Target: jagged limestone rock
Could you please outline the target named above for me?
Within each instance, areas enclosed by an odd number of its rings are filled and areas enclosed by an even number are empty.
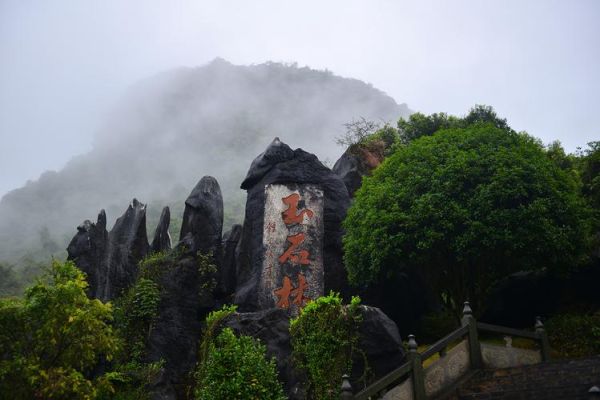
[[[110,233],[106,233],[106,216],[104,210],[100,212],[97,223],[94,224],[87,220],[78,227],[78,232],[72,240],[67,248],[69,260],[73,260],[78,267],[87,274],[88,279],[90,296],[105,301],[112,300],[133,284],[137,276],[138,263],[147,255],[149,248],[146,231],[146,206],[134,198],[126,211],[116,222]]]
[[[218,282],[217,291],[219,296],[222,297],[232,295],[235,289],[236,283],[236,250],[242,234],[242,226],[236,223],[232,228],[223,235],[222,245],[223,251],[221,263],[218,273]]]
[[[170,219],[170,211],[169,207],[164,207],[161,213],[160,219],[155,231],[153,240],[150,248],[152,253],[162,252],[167,251],[171,249],[171,238],[169,233]]]
[[[212,252],[213,256],[218,260],[221,250],[221,244],[223,220],[223,201],[221,191],[218,183],[216,179],[210,176],[205,176],[199,181],[186,200],[180,236],[180,243],[184,244],[189,252],[193,252],[200,251],[204,253]]]
[[[73,260],[76,264],[85,274],[89,285],[88,292],[89,296],[95,298],[100,298],[100,289],[105,287],[107,278],[106,271],[106,255],[108,244],[108,233],[106,229],[106,215],[104,210],[100,210],[95,224],[86,219],[81,225],[77,227],[77,232],[68,246],[67,251],[69,260]]]

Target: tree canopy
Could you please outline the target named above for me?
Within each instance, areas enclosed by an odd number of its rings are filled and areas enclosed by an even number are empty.
[[[444,303],[455,312],[462,301],[481,302],[491,285],[500,278],[516,271],[546,268],[556,271],[563,271],[577,264],[589,237],[588,210],[580,195],[580,184],[576,176],[562,169],[548,157],[542,145],[530,136],[515,132],[484,107],[469,117],[442,124],[455,126],[411,140],[409,145],[397,147],[395,151],[371,176],[365,178],[344,223],[347,233],[344,238],[345,261],[351,283],[360,286],[396,276],[405,268],[418,268],[425,273]]]

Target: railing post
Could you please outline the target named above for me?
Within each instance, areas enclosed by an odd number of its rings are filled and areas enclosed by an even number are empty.
[[[547,333],[541,320],[541,316],[537,316],[535,324],[535,332],[538,334],[540,342],[540,349],[541,353],[542,361],[548,361],[550,358],[550,348]]]
[[[476,321],[473,315],[472,310],[468,301],[464,302],[463,315],[461,321],[462,326],[468,326],[468,339],[469,353],[471,368],[475,369],[479,369],[483,368],[483,364],[480,344],[478,338],[478,334]]]
[[[412,363],[412,372],[413,396],[414,400],[426,400],[425,386],[424,381],[424,373],[422,365],[421,357],[417,350],[418,346],[414,335],[408,335],[408,344],[409,356]]]
[[[352,387],[349,380],[349,375],[345,373],[342,377],[342,381],[341,390],[340,400],[353,400],[354,398]]]

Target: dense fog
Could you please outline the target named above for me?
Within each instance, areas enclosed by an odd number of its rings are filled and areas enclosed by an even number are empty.
[[[335,144],[335,138],[344,132],[344,123],[360,118],[394,124],[398,118],[411,114],[406,105],[397,103],[385,93],[359,80],[338,77],[331,72],[275,63],[239,67],[220,58],[207,65],[195,68],[179,68],[144,80],[133,86],[98,130],[92,152],[73,158],[61,171],[44,173],[39,179],[5,195],[0,202],[0,261],[21,264],[30,259],[43,259],[52,254],[60,254],[76,231],[75,227],[85,219],[94,221],[99,210],[106,209],[109,226],[120,216],[134,197],[148,204],[148,231],[152,233],[163,205],[171,205],[174,222],[172,229],[175,238],[185,199],[197,181],[204,175],[214,175],[220,183],[225,201],[225,226],[242,220],[245,197],[239,187],[252,160],[277,136],[294,148],[299,147],[314,153],[330,167],[345,149]]]

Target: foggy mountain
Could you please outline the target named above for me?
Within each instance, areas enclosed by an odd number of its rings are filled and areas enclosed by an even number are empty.
[[[405,104],[400,105],[384,93],[359,80],[338,77],[329,72],[275,63],[246,66],[235,66],[219,58],[207,65],[196,68],[182,68],[160,74],[140,82],[133,86],[99,129],[91,152],[73,158],[62,170],[45,172],[38,179],[6,194],[0,201],[0,260],[20,264],[26,259],[39,259],[64,251],[77,226],[85,219],[95,220],[98,210],[106,209],[109,226],[120,216],[134,197],[148,204],[148,231],[151,236],[163,205],[171,205],[173,239],[177,240],[184,199],[203,175],[212,175],[220,182],[225,202],[225,227],[242,220],[245,195],[239,188],[251,161],[277,136],[294,148],[299,147],[314,153],[331,166],[344,150],[335,144],[334,138],[345,131],[343,124],[360,117],[383,122],[395,122],[400,116],[408,116],[410,112]]]

